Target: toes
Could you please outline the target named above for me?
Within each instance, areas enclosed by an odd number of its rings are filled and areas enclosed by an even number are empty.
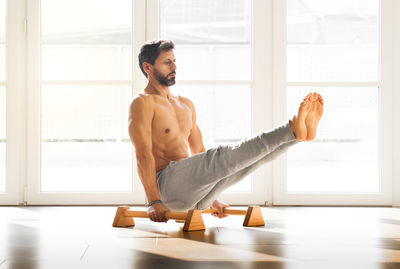
[[[311,92],[307,94],[303,100],[309,100],[310,98],[311,96],[312,98],[313,93]]]
[[[323,105],[323,100],[321,95],[316,92],[312,92],[308,93],[304,98],[303,101],[304,104],[304,102],[309,103],[313,103],[317,101],[320,101]]]
[[[322,105],[324,102],[324,101],[322,97],[320,96],[322,95],[318,95],[318,100]]]

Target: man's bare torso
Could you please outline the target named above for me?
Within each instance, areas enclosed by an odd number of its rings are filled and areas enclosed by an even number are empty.
[[[190,135],[192,128],[192,111],[190,107],[183,97],[177,96],[173,96],[169,99],[155,94],[139,94],[143,98],[148,98],[154,110],[154,116],[152,120],[152,151],[155,161],[156,172],[166,167],[170,161],[178,161],[189,156],[189,151],[188,138]]]

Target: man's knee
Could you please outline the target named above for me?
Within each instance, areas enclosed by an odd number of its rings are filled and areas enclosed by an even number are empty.
[[[185,212],[191,209],[197,209],[197,204],[193,205],[187,203],[183,201],[177,200],[173,200],[175,201],[168,201],[164,202],[165,206],[169,208],[172,211]]]
[[[206,203],[203,202],[205,201],[199,201],[194,207],[193,209],[196,209],[201,211],[206,209],[211,205],[207,205]]]

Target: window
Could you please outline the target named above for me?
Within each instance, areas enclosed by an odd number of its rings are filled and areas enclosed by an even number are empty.
[[[251,97],[252,93],[251,84],[251,1],[241,0],[198,1],[194,0],[160,0],[160,37],[167,37],[175,42],[176,46],[175,54],[177,63],[177,84],[172,91],[187,97],[193,101],[196,109],[198,124],[202,132],[204,142],[206,149],[225,143],[235,142],[251,134]],[[251,176],[247,177],[225,191],[251,191]],[[205,85],[199,86],[197,81],[210,81]],[[179,84],[179,80],[183,80],[184,84]]]
[[[305,94],[311,91],[320,92],[325,99],[325,111],[314,142],[300,143],[221,194],[221,199],[232,205],[254,204],[301,205],[323,204],[386,205],[395,204],[397,178],[393,167],[397,150],[392,142],[398,129],[395,121],[397,102],[394,86],[398,84],[396,55],[398,49],[397,0],[274,0],[270,1],[242,0],[34,0],[24,1],[0,0],[0,204],[141,204],[147,201],[136,168],[134,149],[128,134],[128,110],[133,96],[144,89],[147,81],[138,67],[137,55],[143,42],[160,37],[171,39],[176,43],[177,83],[172,89],[174,93],[189,97],[195,106],[206,149],[227,143],[233,143],[251,135],[275,127],[293,116]]]
[[[379,128],[379,87],[373,86],[379,79],[379,0],[338,1],[318,0],[295,1],[289,0],[287,4],[287,79],[290,84],[287,88],[287,111],[289,116],[297,113],[298,105],[309,91],[318,91],[325,100],[324,115],[318,130],[316,139],[310,143],[304,143],[289,150],[287,172],[287,192],[311,191],[334,192],[360,192],[371,193],[380,191],[379,172],[378,132]],[[330,82],[340,82],[343,86],[329,86]],[[312,87],[307,87],[307,82],[313,82]],[[356,82],[351,85],[346,86],[346,82]],[[371,82],[371,86],[360,84]]]
[[[89,0],[85,1],[73,0],[41,0],[41,161],[41,191],[83,191],[87,192],[100,191],[132,191],[132,148],[127,131],[128,111],[132,95],[131,81],[132,77],[132,0],[119,1],[117,5],[112,0]]]

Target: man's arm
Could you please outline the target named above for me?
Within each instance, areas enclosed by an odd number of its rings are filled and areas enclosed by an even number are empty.
[[[152,151],[152,134],[151,127],[154,111],[152,104],[143,97],[136,97],[131,104],[129,115],[129,135],[135,147],[138,173],[144,188],[148,201],[160,200],[160,195],[156,179],[156,175],[155,160]],[[165,211],[168,211],[166,207],[161,204],[155,204],[149,208],[152,210],[148,213],[152,221],[166,221],[164,217]]]
[[[192,155],[205,151],[205,148],[203,144],[202,135],[200,129],[197,124],[196,119],[196,112],[193,103],[187,98],[183,98],[190,107],[192,111],[192,130],[190,135],[188,139],[190,150]]]

